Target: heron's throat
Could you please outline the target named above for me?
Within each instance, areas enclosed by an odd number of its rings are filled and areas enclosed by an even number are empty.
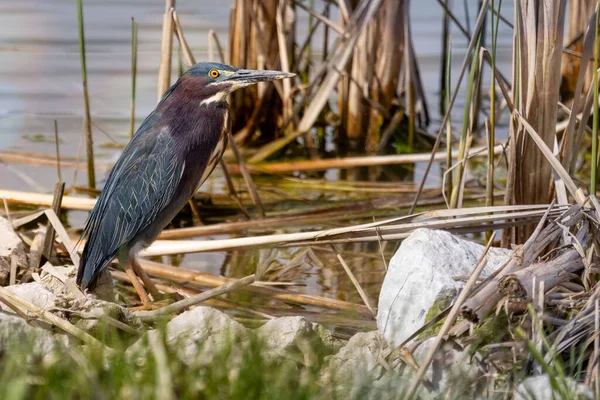
[[[200,102],[200,105],[208,105],[214,103],[226,101],[225,100],[228,94],[228,92],[224,91],[220,91],[222,92],[217,92],[209,97],[204,99]]]

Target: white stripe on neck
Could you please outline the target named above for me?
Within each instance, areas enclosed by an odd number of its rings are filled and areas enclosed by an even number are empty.
[[[220,102],[224,100],[228,93],[224,92],[219,92],[208,98],[201,101],[200,105],[207,105],[216,102]]]

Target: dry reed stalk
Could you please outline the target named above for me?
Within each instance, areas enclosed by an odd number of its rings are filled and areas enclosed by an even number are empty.
[[[587,200],[585,194],[582,189],[578,187],[565,169],[555,155],[546,144],[543,139],[516,109],[513,112],[515,122],[512,124],[518,124],[520,129],[526,132],[549,165],[553,170],[579,205],[584,205]]]
[[[376,318],[377,314],[371,305],[366,294],[358,281],[347,264],[342,256],[333,245],[331,247],[335,253],[338,260],[354,286],[359,294],[365,305],[373,317]]]
[[[419,186],[419,188],[409,212],[411,215],[415,210],[418,202],[428,176],[442,138],[442,134],[446,129],[446,125],[450,117],[450,115],[459,92],[469,61],[470,56],[473,51],[478,40],[479,33],[483,25],[489,4],[489,0],[484,0],[481,6],[477,21],[474,29],[474,33],[469,42],[464,60],[463,61],[458,79],[447,109],[437,134],[435,143],[434,143],[430,158]]]
[[[372,0],[362,3],[352,14],[351,21],[346,28],[344,34],[338,40],[337,46],[333,48],[329,54],[329,58],[315,75],[315,82],[321,82],[313,96],[305,97],[302,103],[298,104],[298,108],[309,100],[310,102],[298,124],[296,130],[279,139],[271,142],[261,148],[248,162],[253,163],[261,162],[293,141],[298,137],[310,131],[338,82],[352,55],[355,46],[361,33],[374,17],[383,0]]]
[[[591,13],[583,41],[583,51],[581,59],[579,61],[579,71],[573,97],[573,103],[570,112],[567,128],[565,132],[565,137],[561,145],[561,154],[563,163],[570,171],[574,170],[576,161],[578,158],[578,152],[583,135],[583,131],[587,125],[581,121],[587,121],[592,111],[592,96],[594,92],[593,87],[586,83],[590,63],[594,54],[595,39],[596,11]],[[579,126],[576,133],[574,129],[577,121]],[[587,90],[587,93],[586,100],[583,95]],[[588,86],[586,90],[583,86]]]
[[[60,163],[61,163],[60,150],[60,145],[58,127],[58,122],[55,118],[54,121],[54,130],[55,146],[56,158],[57,178],[60,183],[62,181],[62,177]]]
[[[197,63],[194,57],[184,36],[183,31],[178,18],[177,14],[174,10],[172,15],[175,31],[177,37],[185,59],[189,67]]]
[[[232,9],[230,26],[229,63],[238,67],[253,69],[282,69],[280,59],[284,49],[280,49],[280,42],[285,42],[287,47],[284,53],[293,55],[294,32],[292,28],[295,17],[292,12],[287,13],[289,18],[283,20],[282,32],[285,37],[283,41],[279,40],[277,30],[277,19],[279,0],[236,0]],[[234,92],[231,97],[232,112],[236,117],[232,128],[234,132],[245,131],[248,138],[257,129],[261,131],[264,139],[273,139],[279,130],[278,123],[282,115],[282,100],[290,101],[283,96],[283,87],[281,82],[275,82],[274,85],[258,85]]]
[[[556,137],[555,126],[557,119],[557,108],[560,76],[566,0],[552,2],[520,0],[515,3],[516,15],[516,24],[514,40],[514,74],[513,97],[516,109],[540,136],[543,142],[548,148],[552,148]],[[538,146],[526,132],[522,125],[513,120],[510,126],[510,142],[509,165],[505,203],[510,204],[539,204],[548,202],[551,194],[549,187],[552,181],[552,167]],[[516,228],[512,231],[516,243],[524,243],[533,230],[532,226]],[[511,230],[507,230],[503,236],[503,244],[507,247],[511,236]]]
[[[265,212],[256,186],[254,183],[250,173],[247,168],[245,162],[241,153],[230,131],[227,132],[229,144],[238,162],[239,167],[244,180],[253,203],[260,218],[265,218]],[[224,173],[227,173],[226,169]]]
[[[54,239],[55,237],[55,231],[50,222],[47,227],[44,239],[44,243],[42,249],[42,253],[46,259],[46,260],[50,260],[52,256]],[[52,208],[56,215],[60,215],[62,199],[64,194],[65,184],[64,182],[58,182],[55,186],[53,197],[53,201]],[[40,266],[37,264],[36,268]]]
[[[543,228],[544,223],[550,214],[547,212],[537,225],[536,229],[525,244],[516,248],[508,261],[491,280],[463,305],[461,313],[464,318],[474,323],[481,323],[488,314],[495,308],[497,303],[502,297],[499,291],[499,281],[503,276],[528,267],[548,246],[559,238],[563,229],[554,222]],[[581,220],[581,214],[571,215],[580,208],[575,205],[558,220],[564,226],[570,226]]]
[[[355,304],[339,300],[326,298],[318,296],[294,293],[284,289],[253,285],[249,285],[243,289],[254,293],[273,298],[271,299],[297,304],[306,305],[328,309],[355,312],[365,314],[369,313],[368,309],[363,305]],[[206,273],[196,272],[175,267],[169,265],[156,263],[144,260],[139,260],[145,271],[154,276],[181,284],[192,285],[196,287],[215,287],[224,285],[231,282],[233,279]]]
[[[403,100],[409,111],[409,120],[414,120],[415,102],[426,103],[424,98],[417,99],[413,96],[414,88],[421,84],[414,81],[417,77],[414,71],[415,65],[415,60],[410,41],[410,24],[408,8],[409,0],[386,0],[379,11],[378,22],[379,26],[375,28],[373,34],[378,36],[375,42],[379,48],[373,46],[369,52],[371,57],[368,64],[374,65],[374,70],[370,71],[372,76],[369,97],[380,104],[385,109],[390,109],[395,101],[399,100],[400,94],[398,90],[398,85],[402,77],[407,77],[404,81],[404,92],[410,94]],[[370,107],[367,111],[368,115],[368,125],[366,129],[366,147],[368,151],[374,151],[378,146],[380,139],[379,135],[386,118],[376,109]],[[372,60],[375,55],[376,61]]]
[[[544,284],[546,291],[550,290],[562,282],[567,282],[575,276],[574,273],[582,269],[584,265],[580,255],[575,249],[570,249],[552,260],[536,263],[513,273],[504,275],[499,281],[499,291],[504,296],[508,296],[510,302],[525,302],[532,299],[534,294],[534,280]]]
[[[137,61],[138,43],[137,45],[138,26],[137,22],[132,16],[131,20],[132,26],[132,39],[131,50],[132,54],[131,65],[132,70],[131,93],[130,121],[129,130],[129,137],[133,138],[135,131],[134,132],[135,118],[135,112],[136,90],[137,68]]]
[[[267,173],[278,174],[291,173],[297,171],[315,171],[339,168],[351,168],[390,165],[400,165],[428,161],[431,157],[432,153],[416,153],[411,154],[385,155],[335,158],[331,159],[278,162],[251,165],[246,166],[251,173]],[[5,152],[0,152],[0,160],[9,163],[17,163],[41,166],[56,166],[56,160],[49,156],[37,153]],[[74,158],[63,157],[60,163],[61,168],[86,168],[79,165]],[[485,157],[485,146],[479,146],[471,148],[468,157]],[[227,171],[231,174],[241,175],[240,167],[235,164],[227,164]],[[433,156],[433,161],[445,161],[445,152],[436,152]],[[496,156],[503,153],[505,147],[501,144],[496,144],[493,149]],[[100,167],[108,167],[107,163],[96,163]],[[451,157],[457,158],[458,152],[454,151]]]
[[[174,14],[176,0],[165,0],[165,12],[163,16],[161,47],[161,54],[158,79],[157,92],[157,102],[159,102],[164,94],[168,89],[170,85],[171,73],[172,52],[173,26],[173,12]]]
[[[18,266],[16,257],[12,256],[11,257],[11,261],[9,279],[9,286],[15,285],[16,283],[17,269]]]
[[[397,218],[371,223],[336,229],[259,236],[205,241],[182,240],[176,241],[156,241],[141,253],[146,256],[165,255],[188,253],[231,250],[258,247],[302,246],[320,243],[321,244],[361,242],[404,239],[417,228],[442,229],[454,231],[462,227],[470,231],[476,228],[488,230],[496,225],[487,226],[486,224],[511,219],[505,224],[518,223],[522,219],[529,223],[533,217],[541,217],[542,211],[526,211],[494,215],[482,215],[459,218],[452,218],[445,220],[404,223],[398,223],[408,217]],[[493,212],[493,208],[481,208]]]
[[[569,3],[567,27],[565,34],[565,45],[568,49],[578,53],[583,53],[584,47],[584,40],[586,32],[586,25],[592,15],[597,4],[597,0],[580,0]],[[591,71],[585,67],[583,73],[584,78],[581,79],[582,58],[566,52],[563,56],[562,67],[561,97],[565,100],[574,97],[576,92],[576,86],[581,84],[584,86],[583,90],[587,91],[590,86],[592,78]]]
[[[251,218],[249,213],[239,197],[232,180],[230,175],[227,170],[227,166],[221,157],[219,161],[219,166],[223,172],[224,176],[228,189],[229,193],[234,200],[236,204],[240,210],[249,221]]]
[[[67,250],[72,261],[74,266],[79,266],[80,260],[76,247],[72,243],[70,238],[64,227],[60,221],[58,217],[52,209],[45,210],[45,214],[53,228]]]
[[[91,122],[89,96],[87,77],[85,42],[83,9],[82,0],[77,0],[78,21],[79,43],[81,70],[83,91],[84,107],[83,129],[86,143],[87,162],[88,182],[88,187],[94,189],[95,187],[95,168],[94,161],[93,140],[91,128]]]
[[[29,245],[29,267],[33,272],[39,268],[42,258],[42,254],[44,243],[44,239],[46,235],[43,228],[35,234],[35,235],[32,241]]]
[[[0,198],[4,198],[9,203],[33,205],[36,205],[44,207],[52,207],[53,195],[35,193],[5,190],[0,190]],[[87,211],[91,210],[95,204],[96,200],[86,198],[70,196],[63,196],[62,208],[69,209]]]
[[[176,314],[183,311],[187,308],[197,305],[207,300],[212,298],[251,284],[255,281],[255,275],[251,275],[244,278],[239,279],[213,289],[176,302],[155,310],[147,311],[139,311],[134,313],[134,315],[143,321],[151,321],[163,316],[172,314]]]

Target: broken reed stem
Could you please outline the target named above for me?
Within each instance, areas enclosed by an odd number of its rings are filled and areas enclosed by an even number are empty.
[[[209,39],[209,43],[214,43],[217,49],[219,55],[219,59],[224,63],[226,62],[225,57],[225,55],[222,47],[217,35],[215,31],[211,29],[208,33]]]
[[[268,296],[275,300],[291,303],[306,305],[328,309],[346,311],[366,314],[368,311],[365,306],[344,301],[326,298],[318,296],[294,293],[288,290],[271,287],[253,285],[249,285],[244,289],[250,292],[265,296]],[[171,281],[177,283],[189,284],[195,288],[202,287],[217,287],[232,282],[232,279],[207,273],[196,272],[175,267],[169,265],[140,260],[143,267],[150,275]]]
[[[535,293],[534,280],[544,284],[546,291],[550,290],[562,282],[569,281],[577,271],[583,269],[584,263],[576,249],[571,249],[558,257],[549,261],[536,263],[512,273],[504,275],[499,281],[498,285],[500,293],[504,296],[509,296],[509,302],[528,301],[533,298]]]
[[[42,249],[42,253],[46,260],[50,260],[52,256],[54,239],[55,237],[55,231],[50,221],[47,226]],[[56,215],[60,215],[62,199],[64,194],[65,184],[64,182],[57,182],[54,189],[52,209]]]
[[[404,398],[408,400],[413,398],[435,354],[454,322],[459,313],[460,308],[462,304],[466,299],[470,293],[471,289],[476,285],[478,278],[486,264],[487,254],[495,236],[495,231],[490,238],[476,267],[468,280],[449,313],[436,338],[434,343],[429,350],[425,358],[413,380]]]
[[[61,318],[42,308],[40,308],[34,304],[18,297],[4,287],[0,287],[0,297],[3,301],[12,303],[13,305],[33,314],[37,317],[57,327],[71,335],[79,339],[87,344],[101,347],[105,347],[101,342],[84,331],[75,326],[68,321]]]
[[[253,173],[274,174],[287,174],[299,171],[318,171],[336,168],[340,169],[375,166],[412,164],[422,162],[426,162],[431,158],[431,153],[415,153],[411,154],[347,157],[327,159],[279,162],[275,162],[253,165],[247,165],[248,170]],[[56,166],[56,158],[50,158],[45,154],[26,152],[0,152],[0,160],[7,162],[41,166]],[[72,168],[76,171],[81,168],[76,157],[62,157],[60,165],[64,168]],[[487,156],[487,146],[472,147],[468,154],[468,158]],[[227,164],[228,173],[240,175],[240,167],[235,164]],[[433,161],[442,161],[446,159],[446,152],[435,152]],[[498,144],[493,147],[494,155],[501,155],[504,151],[504,144]],[[458,151],[452,151],[452,157],[457,159]],[[99,161],[98,166],[109,166]]]
[[[255,280],[255,275],[251,275],[234,281],[218,287],[199,294],[176,302],[156,310],[148,311],[138,311],[133,314],[142,321],[150,321],[162,316],[179,313],[190,307],[201,303],[212,298],[226,293],[241,287],[252,284]]]
[[[178,19],[177,13],[173,10],[172,16],[175,27],[175,31],[182,51],[187,63],[191,66],[197,63],[187,43],[183,34],[182,28]]]
[[[164,94],[168,89],[170,85],[171,71],[172,48],[173,30],[173,19],[172,15],[174,10],[176,0],[165,0],[165,12],[163,16],[162,38],[161,45],[161,56],[159,70],[157,92],[157,102],[159,102]]]
[[[332,250],[334,251],[338,260],[349,277],[352,283],[356,289],[364,303],[374,318],[376,317],[376,313],[370,304],[370,303],[366,294],[357,280],[349,267],[341,255],[333,245],[331,245]]]
[[[50,209],[46,209],[44,213],[58,235],[69,254],[74,266],[79,266],[80,260],[78,253],[69,236],[54,210]]]
[[[17,266],[18,268],[17,261],[17,260],[15,256],[11,256],[10,274],[9,277],[9,286],[15,285],[16,284]]]
[[[138,48],[137,44],[138,26],[137,22],[132,16],[131,21],[131,30],[132,39],[131,50],[132,54],[131,65],[132,72],[131,93],[131,103],[130,116],[129,135],[130,139],[134,137],[135,114],[136,89],[137,67],[137,56]]]
[[[54,120],[54,131],[55,143],[56,159],[57,177],[59,182],[63,181],[62,180],[61,171],[61,165],[60,167],[61,161],[60,157],[59,144],[58,122],[55,118]]]
[[[82,80],[84,105],[83,131],[84,131],[86,142],[87,161],[88,183],[88,187],[91,189],[95,189],[95,177],[94,160],[93,141],[91,127],[90,106],[87,79],[86,54],[85,49],[85,44],[84,25],[82,0],[77,0],[79,43]]]

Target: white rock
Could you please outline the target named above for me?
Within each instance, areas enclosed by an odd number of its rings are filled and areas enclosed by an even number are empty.
[[[392,350],[380,332],[373,331],[365,333],[359,333],[353,336],[349,341],[337,354],[325,358],[325,364],[320,379],[323,390],[322,397],[362,399],[393,399],[400,398],[399,394],[408,387],[409,381],[394,370],[387,371],[385,360]]]
[[[10,273],[11,259],[14,258],[19,266],[23,267],[27,267],[27,259],[24,246],[20,238],[14,231],[11,225],[7,219],[0,217],[0,286],[8,285]]]
[[[447,392],[448,388],[454,388],[454,390],[460,390],[462,395],[472,398],[485,383],[485,379],[480,373],[475,359],[471,357],[457,345],[451,342],[444,342],[437,350],[431,363],[426,371],[425,376],[431,384],[432,392],[429,396],[433,398]],[[431,337],[419,345],[412,355],[418,365],[422,365],[425,360],[426,356],[436,339],[435,337]],[[405,376],[412,378],[415,370],[407,368],[407,372]]]
[[[166,344],[173,348],[180,359],[187,364],[196,364],[205,365],[210,363],[215,355],[229,345],[233,345],[247,334],[247,329],[218,310],[208,307],[197,307],[179,315],[171,320],[166,327]],[[127,350],[128,354],[139,359],[144,357],[142,353],[148,349],[144,342],[149,339],[153,340],[156,338],[147,338],[146,335],[153,335],[160,338],[160,333],[157,329],[146,333]]]
[[[395,346],[400,344],[424,324],[427,312],[434,302],[439,292],[445,288],[460,288],[464,283],[453,280],[453,276],[469,276],[483,253],[484,246],[458,238],[447,232],[424,229],[418,229],[405,240],[390,261],[379,297],[377,321],[378,328],[389,342]],[[487,264],[481,276],[488,275],[504,264],[509,257],[510,251],[506,249],[490,248],[487,258]]]
[[[285,357],[293,360],[308,366],[316,365],[325,353],[331,354],[333,350],[323,343],[319,330],[315,327],[320,327],[319,325],[311,323],[303,317],[297,316],[293,317],[284,317],[272,319],[256,330],[257,335],[264,341],[265,347],[265,356],[270,357]]]
[[[514,400],[552,400],[562,398],[561,394],[554,391],[551,384],[550,379],[546,374],[536,376],[527,378],[519,384],[515,393]],[[567,377],[564,381],[557,377],[562,390],[567,394],[567,398],[578,399],[594,399],[591,389]]]
[[[23,352],[26,348],[30,353],[30,357],[50,355],[53,351],[58,350],[59,346],[65,346],[67,342],[67,338],[63,335],[53,335],[50,331],[43,329],[34,327],[30,325],[20,317],[0,311],[0,352],[8,347],[15,349],[16,346],[24,346]]]
[[[44,286],[42,284],[35,282],[30,282],[28,283],[9,286],[5,288],[16,296],[31,303],[40,308],[47,309],[51,308],[55,306],[55,295]],[[9,307],[2,303],[0,303],[0,309],[9,312],[13,312]]]

